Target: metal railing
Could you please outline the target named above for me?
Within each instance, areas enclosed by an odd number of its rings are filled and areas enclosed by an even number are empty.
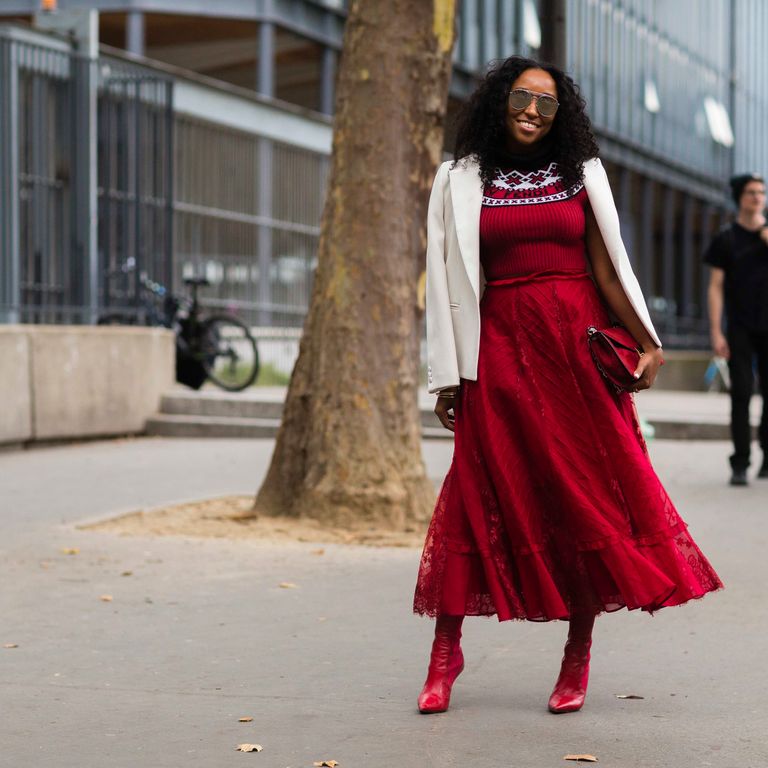
[[[174,203],[173,194],[174,159],[173,154],[174,127],[171,80],[150,70],[121,61],[101,58],[98,68],[98,147],[97,164],[98,194],[99,310],[137,311],[141,304],[141,287],[139,277],[144,274],[165,285],[170,285],[172,272]],[[119,268],[132,258],[136,270],[124,271]]]
[[[180,292],[184,276],[204,273],[212,283],[201,303],[236,310],[251,326],[300,329],[308,307],[328,165],[327,153],[302,147],[260,132],[258,124],[234,127],[216,113],[204,116],[174,109],[175,77],[164,70],[103,53],[95,61],[83,57],[63,39],[16,27],[0,27],[0,322],[59,323],[92,323],[105,311],[141,314],[140,274]],[[136,270],[120,270],[132,258]],[[241,97],[225,94],[232,102]]]
[[[301,327],[308,307],[312,276],[315,267],[321,212],[328,162],[324,156],[263,137],[209,123],[189,116],[179,116],[176,121],[177,163],[175,280],[194,273],[205,273],[212,284],[204,299],[208,305],[234,307],[254,326]]]

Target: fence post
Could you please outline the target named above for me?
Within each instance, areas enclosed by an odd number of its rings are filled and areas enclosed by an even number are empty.
[[[20,319],[21,296],[20,277],[19,166],[18,72],[17,47],[12,40],[0,40],[0,323],[18,323]]]
[[[96,323],[99,312],[98,206],[98,132],[97,128],[98,106],[98,15],[91,11],[90,20],[95,27],[80,43],[77,80],[75,84],[79,108],[75,114],[76,126],[77,163],[76,180],[76,238],[86,271],[85,289],[88,318],[89,323]]]
[[[78,50],[73,60],[74,120],[74,173],[73,177],[74,229],[73,252],[81,267],[82,302],[85,307],[85,319],[90,323],[96,323],[99,312],[98,206],[98,136],[97,132],[99,16],[98,11],[74,8],[50,13],[37,13],[34,24],[40,29],[73,35]]]
[[[259,281],[258,286],[258,324],[267,327],[272,325],[272,298],[271,269],[273,258],[273,231],[270,223],[273,216],[273,155],[274,149],[272,140],[261,136],[257,141],[258,151],[258,212],[264,221],[258,226],[257,252]]]

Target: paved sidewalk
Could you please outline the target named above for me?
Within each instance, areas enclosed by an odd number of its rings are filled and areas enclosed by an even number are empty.
[[[555,717],[545,711],[546,700],[559,665],[565,626],[467,620],[465,635],[466,670],[455,686],[452,710],[429,718],[416,714],[415,702],[425,671],[433,623],[411,615],[410,604],[419,550],[350,547],[304,544],[277,546],[255,541],[131,538],[77,530],[76,523],[131,509],[208,496],[254,492],[265,474],[272,441],[138,439],[0,453],[0,503],[2,511],[0,645],[17,642],[18,648],[0,648],[1,768],[167,768],[247,766],[309,768],[315,760],[336,759],[340,768],[557,767],[566,753],[591,753],[610,768],[764,768],[768,763],[764,657],[768,618],[764,586],[768,581],[768,482],[736,490],[727,486],[727,443],[655,441],[650,445],[657,469],[700,544],[719,571],[728,589],[694,604],[648,616],[624,611],[599,619],[595,639],[593,673],[587,705],[581,713]],[[451,442],[428,441],[423,446],[430,476],[439,480],[450,462]],[[242,741],[264,745],[258,755],[235,752]],[[618,700],[617,693],[642,694],[643,700]],[[277,587],[284,580],[299,585],[294,590]],[[79,547],[79,555],[62,554],[67,547]]]

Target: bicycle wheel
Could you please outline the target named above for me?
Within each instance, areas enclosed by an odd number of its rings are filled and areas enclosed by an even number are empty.
[[[211,381],[226,391],[240,391],[250,386],[256,380],[259,370],[259,359],[256,343],[246,325],[234,317],[222,315],[208,317],[202,322],[199,349],[200,359]]]

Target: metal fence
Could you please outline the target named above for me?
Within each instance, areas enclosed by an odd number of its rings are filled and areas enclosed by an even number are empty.
[[[269,328],[301,328],[308,306],[328,164],[327,154],[308,150],[252,131],[235,129],[215,119],[174,112],[172,75],[116,56],[101,55],[96,61],[79,56],[65,41],[15,27],[1,27],[0,32],[0,322],[59,323],[91,323],[112,312],[142,316],[145,310],[139,274],[182,294],[184,277],[203,274],[212,282],[201,297],[203,305],[234,310],[264,336]],[[277,367],[290,370],[291,359]]]
[[[98,187],[99,312],[120,311],[142,313],[142,299],[139,275],[146,274],[163,285],[171,285],[173,250],[173,185],[174,163],[173,151],[174,129],[171,80],[151,71],[119,61],[104,58],[98,66],[98,153],[97,157]],[[131,272],[123,269],[128,262],[136,266]]]
[[[93,61],[74,52],[65,41],[7,27],[0,34],[0,320],[29,323],[90,323],[112,306],[134,311],[140,302],[135,275],[121,274],[121,281],[112,281],[109,274],[132,256],[139,268],[166,280],[171,276],[172,236],[172,146],[171,81],[142,67],[105,60]]]
[[[315,267],[321,212],[328,162],[327,157],[266,138],[181,115],[176,119],[176,244],[175,273],[177,283],[183,276],[204,273],[212,283],[204,301],[210,305],[237,309],[250,324],[265,327],[301,327],[308,307],[311,277]]]
[[[63,45],[45,49],[0,37],[0,236],[2,254],[0,288],[0,312],[5,318],[36,322],[67,322],[81,302],[82,268],[69,257],[74,233],[73,218],[74,105],[73,72],[76,62]]]

